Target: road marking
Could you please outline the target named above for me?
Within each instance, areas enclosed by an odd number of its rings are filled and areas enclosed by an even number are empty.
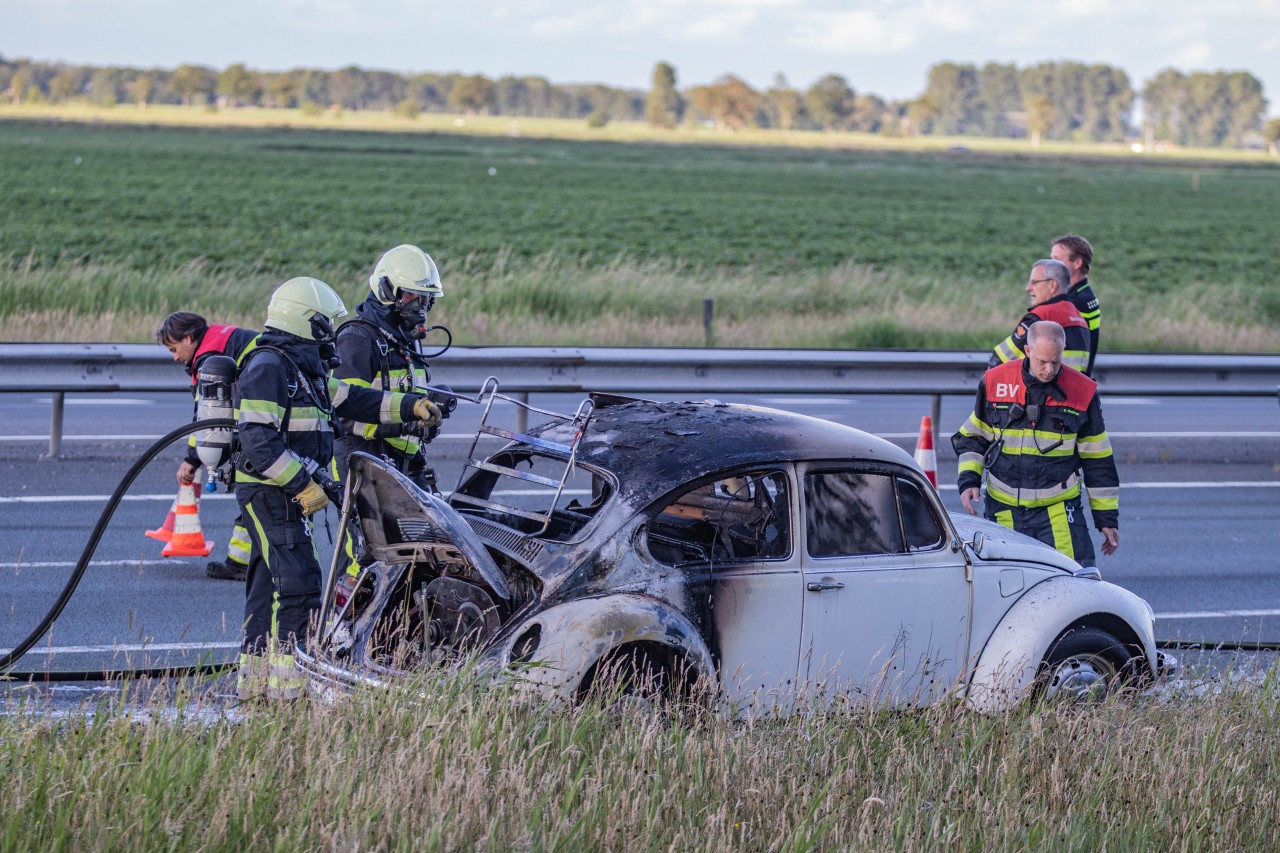
[[[109,495],[45,495],[41,496],[26,496],[0,497],[0,504],[32,504],[104,502],[110,499]],[[174,502],[175,494],[124,495],[121,502]],[[547,496],[550,492],[535,490],[499,490],[492,493],[494,497],[511,496]],[[225,492],[213,493],[205,492],[199,500],[215,500],[219,501],[234,500],[235,496]],[[569,496],[590,495],[590,489],[564,489],[561,494]]]
[[[1194,611],[1163,613],[1155,613],[1155,619],[1162,620],[1217,618],[1232,618],[1249,617],[1280,616],[1280,609],[1271,609],[1267,610],[1232,610]]]
[[[198,565],[188,560],[168,558],[157,560],[150,560],[141,558],[129,560],[98,560],[90,561],[88,567],[140,567],[165,565],[170,566]],[[23,561],[21,562],[0,562],[0,569],[10,569],[19,570],[29,568],[71,568],[77,566],[77,561]]]
[[[91,434],[64,434],[61,439],[63,442],[76,441],[108,442],[113,441],[158,441],[164,435],[127,434],[95,435]],[[50,437],[47,433],[44,434],[0,435],[0,442],[48,442]],[[471,442],[475,436],[471,434],[442,434],[431,440],[433,444],[442,440]],[[508,428],[514,429],[514,425],[510,424]]]
[[[229,642],[189,643],[152,643],[130,644],[109,644],[74,646],[57,646],[53,647],[41,646],[34,648],[28,652],[28,656],[60,654],[99,653],[122,653],[156,651],[199,651],[217,649],[238,649],[241,645],[240,641]],[[0,649],[0,654],[8,654],[12,649]]]

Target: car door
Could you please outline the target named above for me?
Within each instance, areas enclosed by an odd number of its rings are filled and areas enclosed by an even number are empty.
[[[800,671],[812,696],[821,699],[848,693],[893,705],[931,703],[955,687],[964,674],[970,626],[971,586],[961,551],[952,551],[950,529],[944,524],[935,492],[913,472],[892,467],[826,463],[805,465],[801,470],[804,597]]]
[[[684,489],[662,505],[645,527],[646,550],[656,561],[679,568],[689,580],[692,609],[704,614],[709,646],[718,663],[722,692],[740,714],[789,709],[795,696],[802,612],[802,576],[794,536],[795,503],[790,466],[770,466],[722,474]]]

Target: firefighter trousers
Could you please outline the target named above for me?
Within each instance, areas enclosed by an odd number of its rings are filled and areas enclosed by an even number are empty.
[[[1086,567],[1096,566],[1096,555],[1081,501],[1078,497],[1043,507],[1017,507],[1008,505],[993,498],[988,494],[986,498],[986,517],[1006,527],[1034,538],[1052,547]]]
[[[256,692],[254,685],[245,685],[246,676],[256,673],[264,675],[267,695],[273,699],[300,694],[302,686],[293,665],[293,647],[306,641],[311,621],[319,611],[322,574],[309,523],[302,515],[299,506],[278,487],[241,483],[237,487],[237,498],[247,525],[251,544],[247,578],[241,661],[241,694]]]

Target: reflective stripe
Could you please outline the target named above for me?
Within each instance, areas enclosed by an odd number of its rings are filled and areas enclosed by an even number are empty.
[[[968,437],[978,437],[987,439],[989,441],[995,439],[995,433],[993,428],[978,418],[975,413],[970,413],[968,418],[964,424],[962,424],[959,431],[961,435]]]
[[[241,399],[239,407],[235,410],[237,418],[242,422],[264,423],[278,426],[282,421],[286,408],[273,401],[250,399]]]
[[[1068,521],[1065,503],[1058,503],[1048,506],[1047,512],[1056,550],[1073,559],[1075,555],[1071,533],[1071,527]]]
[[[1095,436],[1081,437],[1078,441],[1078,448],[1082,458],[1101,458],[1112,455],[1112,449],[1107,432]]]
[[[1012,334],[994,348],[994,352],[997,357],[1002,363],[1023,357],[1023,351],[1017,344]]]
[[[983,468],[983,459],[982,454],[965,452],[960,456],[958,469],[960,473],[972,473],[977,474],[980,478]]]
[[[1074,433],[1060,433],[1041,430],[1008,429],[1003,432],[1004,444],[1000,452],[1011,455],[1029,455],[1047,457],[1073,456],[1076,448],[1076,437]]]
[[[1013,529],[1014,525],[1011,511],[1007,510],[1002,510],[995,513],[995,521],[1006,528]]]
[[[1080,492],[1078,473],[1073,472],[1064,483],[1040,489],[1017,488],[1003,482],[989,472],[987,485],[988,493],[1001,502],[1012,506],[1025,507],[1042,507],[1078,496]]]
[[[256,534],[259,552],[262,556],[265,565],[270,569],[270,556],[271,552],[265,530],[253,510],[252,504],[246,503],[245,508],[250,519],[253,525],[253,533]]]
[[[301,470],[302,466],[297,457],[287,450],[279,457],[264,471],[257,476],[260,481],[282,486],[294,479]]]
[[[252,545],[249,539],[249,534],[246,528],[240,524],[236,524],[228,544],[227,559],[246,566],[250,559]]]
[[[1069,350],[1064,350],[1062,358],[1063,364],[1083,373],[1087,369],[1089,354],[1087,351]]]

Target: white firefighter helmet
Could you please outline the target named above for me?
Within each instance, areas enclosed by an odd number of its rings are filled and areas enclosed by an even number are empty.
[[[424,297],[442,298],[443,291],[437,266],[429,255],[419,248],[408,244],[403,244],[386,251],[378,261],[369,280],[371,292],[383,305],[390,305],[398,301],[402,291],[412,292]]]
[[[324,340],[332,337],[335,321],[348,313],[342,300],[334,290],[322,281],[309,277],[296,277],[285,282],[277,288],[272,295],[267,308],[266,326],[309,340]]]

